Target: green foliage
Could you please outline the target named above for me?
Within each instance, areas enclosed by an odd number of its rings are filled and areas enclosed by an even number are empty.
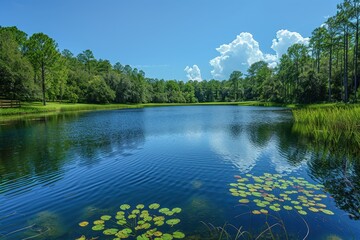
[[[35,33],[28,39],[26,34],[15,27],[0,27],[1,38],[0,43],[0,95],[27,100],[38,100],[41,88],[43,103],[47,99],[54,101],[85,102],[146,103],[185,103],[255,101],[285,103],[299,103],[304,104],[328,101],[356,102],[358,98],[357,92],[359,84],[359,53],[360,5],[358,1],[352,0],[346,0],[337,6],[337,12],[335,16],[329,17],[323,25],[312,32],[309,46],[298,44],[293,44],[281,58],[276,67],[269,67],[267,63],[263,61],[256,62],[251,65],[245,75],[235,69],[228,79],[203,81],[182,81],[145,78],[144,72],[128,65],[124,66],[118,62],[112,66],[109,60],[96,58],[89,48],[76,56],[68,50],[63,50],[60,57],[55,41],[43,33]],[[96,84],[100,89],[94,88],[91,84]],[[29,59],[32,65],[32,70],[29,64]]]
[[[87,102],[94,103],[109,103],[113,101],[115,97],[115,92],[112,90],[110,88],[106,83],[104,79],[100,76],[94,76],[92,80],[89,81],[89,84],[87,88],[86,95]]]
[[[25,33],[11,28],[0,28],[0,96],[12,99],[16,99],[27,100],[31,95],[34,89],[34,85],[32,80],[34,72],[29,62],[22,54],[20,50],[22,46],[23,42],[26,37]]]

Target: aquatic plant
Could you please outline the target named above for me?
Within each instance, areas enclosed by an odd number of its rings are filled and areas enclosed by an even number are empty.
[[[184,233],[178,230],[170,230],[182,221],[180,219],[175,217],[174,215],[181,213],[182,209],[177,207],[172,209],[166,208],[160,208],[160,204],[154,203],[147,207],[143,204],[139,204],[132,208],[130,204],[122,204],[119,211],[113,216],[109,215],[104,215],[100,216],[100,219],[94,220],[90,225],[88,221],[83,221],[79,223],[79,226],[97,232],[101,231],[103,235],[109,236],[113,236],[115,240],[124,239],[149,240],[162,240],[181,239],[185,237]],[[87,239],[84,235],[77,239],[80,240],[85,240]]]
[[[313,138],[316,142],[325,143],[335,147],[337,149],[340,145],[345,147],[352,146],[355,154],[359,154],[360,140],[360,105],[335,105],[328,107],[313,107],[301,108],[292,110],[295,122],[296,123],[293,128],[293,131],[302,135]]]
[[[329,215],[335,215],[332,211],[326,209],[326,205],[321,202],[323,199],[327,198],[327,195],[320,191],[324,186],[320,184],[312,184],[300,177],[291,177],[287,179],[279,174],[264,173],[262,176],[255,176],[251,174],[247,174],[243,177],[239,176],[235,176],[238,182],[230,184],[231,188],[229,190],[232,195],[239,198],[239,203],[244,204],[250,204],[250,201],[260,209],[251,210],[254,215],[267,214],[269,210],[276,212],[283,210],[290,211],[296,211],[302,215],[307,215],[309,211],[316,213],[323,213]]]

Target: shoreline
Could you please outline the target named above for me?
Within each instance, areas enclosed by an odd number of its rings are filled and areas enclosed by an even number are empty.
[[[16,120],[20,120],[24,118],[47,116],[61,114],[63,113],[80,112],[107,110],[134,109],[150,107],[158,107],[181,106],[227,106],[225,105],[234,106],[253,106],[276,107],[285,107],[292,108],[292,105],[281,104],[265,102],[251,101],[246,102],[215,102],[193,103],[156,103],[134,104],[99,104],[65,103],[49,102],[45,107],[39,102],[26,102],[21,104],[23,105],[19,108],[0,108],[0,122],[12,121]]]

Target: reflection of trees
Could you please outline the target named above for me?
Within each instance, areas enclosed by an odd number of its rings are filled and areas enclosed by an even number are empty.
[[[305,156],[307,153],[306,142],[305,142],[295,134],[291,133],[292,123],[286,122],[277,122],[275,123],[262,123],[251,124],[247,126],[247,132],[250,140],[254,146],[261,148],[267,145],[271,139],[277,140],[276,142],[276,146],[281,156],[284,156],[290,165],[295,166],[299,164],[304,161]]]
[[[318,145],[312,149],[314,149],[314,154],[309,164],[309,168],[313,176],[325,186],[325,190],[331,194],[339,208],[349,213],[350,218],[360,220],[360,164],[359,159],[356,159],[347,154],[348,150],[339,148],[336,154],[329,150],[327,146],[323,145],[323,147]]]
[[[249,138],[253,145],[257,146],[258,147],[263,147],[267,145],[273,135],[276,131],[276,124],[265,124],[258,123],[254,124],[251,124],[247,126],[247,131]]]
[[[40,118],[35,120],[20,121],[14,124],[1,126],[0,131],[0,184],[2,188],[0,192],[5,192],[23,187],[30,191],[31,186],[58,181],[62,176],[64,171],[63,166],[71,163],[76,159],[81,159],[82,164],[90,165],[98,163],[103,157],[121,154],[128,150],[137,148],[144,140],[144,135],[143,122],[141,118],[141,114],[136,115],[134,121],[129,121],[125,118],[120,118],[118,112],[107,112],[106,114],[100,113],[89,114],[79,118],[78,114],[57,115]],[[124,112],[125,116],[130,113]]]

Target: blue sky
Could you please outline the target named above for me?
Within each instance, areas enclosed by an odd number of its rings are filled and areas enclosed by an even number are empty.
[[[278,55],[285,51],[288,45],[294,42],[306,43],[313,29],[319,26],[330,16],[336,14],[336,6],[341,0],[218,0],[97,0],[0,0],[0,26],[16,26],[30,35],[37,32],[44,32],[56,40],[60,49],[68,49],[76,55],[86,49],[91,49],[96,58],[108,59],[113,63],[118,62],[143,69],[148,77],[183,80],[190,78],[195,79],[227,78],[230,72],[237,69],[245,72],[248,65],[257,60],[264,60],[276,65]]]

